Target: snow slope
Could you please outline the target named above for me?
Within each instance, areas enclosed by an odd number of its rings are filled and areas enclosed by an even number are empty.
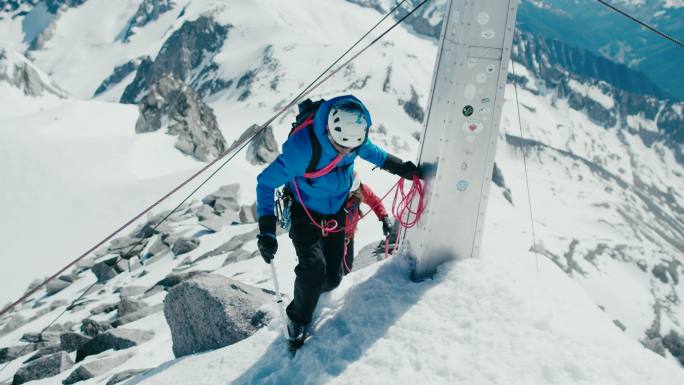
[[[313,335],[293,360],[286,351],[277,319],[253,336],[234,345],[207,353],[172,360],[169,331],[161,314],[130,324],[130,328],[150,328],[157,333],[153,341],[133,350],[135,355],[120,370],[160,365],[146,373],[128,380],[124,384],[361,384],[451,384],[456,383],[479,384],[681,384],[684,374],[675,363],[665,360],[628,339],[592,301],[585,291],[552,263],[525,251],[529,237],[523,230],[514,231],[487,221],[488,238],[483,257],[444,265],[433,279],[418,283],[409,280],[407,268],[400,258],[391,259],[348,275],[338,289],[323,296],[316,313]],[[269,288],[269,269],[257,257],[220,270],[225,275],[239,275],[243,281]],[[294,255],[291,245],[281,236],[282,249],[276,262],[285,290],[290,293]],[[524,230],[525,223],[501,196],[492,198],[492,210],[509,217],[508,224],[518,224]],[[34,384],[52,384],[68,376],[68,372]],[[107,379],[106,375],[81,383],[94,384]]]

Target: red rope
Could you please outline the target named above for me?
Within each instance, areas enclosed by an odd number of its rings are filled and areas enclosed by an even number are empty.
[[[349,224],[349,226],[355,225],[368,214],[388,196],[393,190],[395,191],[394,200],[392,206],[392,214],[398,222],[400,227],[392,254],[394,254],[398,245],[401,233],[401,228],[406,229],[410,228],[416,225],[425,209],[424,192],[425,192],[423,182],[416,176],[414,176],[411,187],[406,193],[404,189],[404,179],[400,178],[382,197],[378,202],[365,213],[360,214],[357,220]],[[320,229],[324,238],[329,234],[344,231],[345,226],[340,227],[336,219],[322,220],[320,226],[315,220],[304,203],[300,193],[296,179],[292,179],[299,202],[313,225]],[[346,261],[347,247],[346,242],[343,257],[343,262],[347,272],[351,271]],[[418,194],[418,204],[414,212],[411,208],[411,204],[414,200]],[[389,257],[389,242],[386,238],[385,251],[385,258]]]

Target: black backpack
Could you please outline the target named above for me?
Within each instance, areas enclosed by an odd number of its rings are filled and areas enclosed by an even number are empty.
[[[307,129],[312,147],[312,155],[306,170],[307,173],[316,171],[316,167],[321,157],[322,147],[315,134],[312,123],[300,128],[301,125],[308,119],[313,119],[321,104],[325,102],[324,98],[313,102],[311,99],[306,99],[298,104],[298,114],[296,115],[295,122],[292,123],[292,127],[288,137],[294,134],[298,128],[303,129]],[[312,183],[311,179],[307,178],[307,182],[311,185]]]

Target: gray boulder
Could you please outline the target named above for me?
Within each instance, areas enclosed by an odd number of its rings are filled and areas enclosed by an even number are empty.
[[[115,310],[117,310],[119,303],[106,303],[97,306],[89,310],[91,315],[96,315],[102,313],[109,313]]]
[[[48,282],[45,287],[46,287],[47,295],[50,296],[55,294],[59,292],[72,284],[69,282],[60,278],[56,278]]]
[[[137,300],[121,295],[120,300],[117,307],[118,311],[118,316],[121,317],[125,316],[128,314],[134,313],[148,306],[145,302]]]
[[[52,343],[42,343],[36,344],[36,347],[40,347],[37,352],[24,362],[25,363],[33,361],[39,358],[59,352],[63,350],[59,343],[50,342]]]
[[[160,286],[167,290],[177,285],[182,282],[190,279],[198,275],[206,274],[206,271],[192,271],[190,272],[176,273],[172,273],[168,274],[165,278],[157,282],[154,287]]]
[[[88,336],[93,337],[108,330],[112,328],[110,324],[106,322],[99,322],[88,318],[82,319],[82,324],[80,329],[84,334]]]
[[[268,126],[255,135],[253,139],[248,146],[246,157],[249,162],[254,165],[262,165],[271,163],[279,154],[278,145],[273,134],[272,126]],[[257,125],[254,125],[247,130],[249,131],[256,130],[261,126]]]
[[[37,344],[29,344],[27,345],[20,345],[0,348],[0,364],[10,361],[29,353],[33,352],[37,350]]]
[[[217,200],[223,201],[225,206],[226,202],[233,202],[237,203],[239,197],[240,185],[237,183],[231,184],[222,186],[216,191],[202,198],[203,203],[210,206],[215,209]],[[234,206],[235,210],[239,209],[239,203],[237,206]]]
[[[113,329],[97,335],[94,338],[77,350],[76,362],[80,362],[86,357],[90,355],[95,355],[110,349],[117,350],[121,350],[136,346],[152,339],[155,333],[151,331],[147,331],[131,329]]]
[[[98,283],[104,283],[115,277],[119,272],[115,269],[114,265],[116,264],[118,257],[114,257],[97,263],[90,269],[96,277]]]
[[[219,275],[202,274],[182,283],[170,290],[164,301],[164,313],[172,333],[173,349],[174,355],[178,357],[227,346],[248,337],[270,321],[271,315],[262,309],[263,305],[270,302],[270,298],[263,290],[246,285]]]
[[[114,294],[118,292],[121,296],[132,297],[137,296],[142,294],[146,291],[146,287],[144,286],[124,286],[114,291]]]
[[[60,335],[60,345],[62,350],[68,352],[76,351],[92,339],[87,336],[74,332],[67,332]]]
[[[199,240],[194,238],[179,238],[172,244],[171,250],[175,256],[179,255],[184,254],[193,250],[199,246]]]
[[[227,255],[227,256],[222,264],[222,267],[232,263],[244,260],[251,258],[253,253],[247,251],[243,249],[239,249],[235,251],[234,251]]]
[[[147,371],[149,369],[130,369],[132,370],[128,370],[118,373],[117,373],[110,378],[105,385],[114,385],[118,383],[122,382],[140,373]]]
[[[66,379],[62,381],[62,384],[68,385],[93,378],[103,374],[116,367],[122,364],[130,358],[133,354],[122,354],[114,356],[92,361],[85,363],[76,368]]]
[[[153,306],[146,306],[135,312],[127,314],[124,316],[112,321],[111,325],[115,328],[138,320],[161,311],[163,310],[163,303],[158,304]]]
[[[13,380],[13,385],[19,385],[26,382],[54,376],[62,372],[67,370],[73,366],[73,362],[67,353],[63,352],[59,352],[35,360],[21,367],[15,374]]]
[[[26,321],[24,317],[23,318],[20,314],[16,314],[14,315],[13,315],[8,319],[0,330],[0,336],[1,336],[10,332],[18,328],[23,325]]]
[[[256,202],[253,204],[248,206],[246,205],[241,206],[239,214],[240,222],[243,223],[254,223],[257,221],[256,206]]]

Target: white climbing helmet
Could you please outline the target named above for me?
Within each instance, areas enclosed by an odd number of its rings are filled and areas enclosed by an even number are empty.
[[[349,100],[343,100],[334,104],[329,113],[328,118],[328,130],[332,138],[338,145],[349,148],[354,148],[360,146],[365,141],[368,125],[363,107],[357,102]]]

